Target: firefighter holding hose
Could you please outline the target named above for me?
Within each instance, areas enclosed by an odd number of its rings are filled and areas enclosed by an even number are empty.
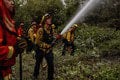
[[[53,63],[54,58],[53,54],[53,50],[51,46],[51,44],[54,39],[54,33],[55,29],[54,31],[55,26],[56,25],[52,24],[52,17],[51,15],[47,13],[48,14],[46,14],[42,17],[41,24],[42,28],[41,26],[37,32],[36,40],[36,44],[38,47],[38,49],[36,51],[36,56],[35,54],[36,61],[34,69],[34,73],[33,75],[34,79],[37,79],[39,74],[40,65],[42,62],[43,58],[45,58],[47,62],[48,68],[48,78],[46,79],[51,80],[53,80],[54,76],[53,78],[54,74],[54,61]]]

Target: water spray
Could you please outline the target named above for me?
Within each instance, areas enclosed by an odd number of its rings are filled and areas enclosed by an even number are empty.
[[[74,24],[78,21],[80,20],[82,22],[84,17],[92,10],[94,9],[97,4],[98,6],[98,4],[100,0],[89,0],[84,6],[73,18],[66,26],[60,34],[60,35],[56,36],[58,37],[53,41],[51,46],[53,47],[55,45],[56,41],[60,39],[61,35],[63,35],[66,31],[67,33],[67,30],[73,26],[73,24]],[[63,1],[65,0],[60,0]]]
[[[66,5],[65,0],[61,0],[62,3],[65,7],[66,9],[67,3]]]
[[[76,22],[80,20],[82,22],[84,20],[82,20],[90,11],[94,9],[97,4],[98,6],[98,4],[100,0],[89,0],[85,5],[74,17],[66,26],[60,34],[61,35],[63,35],[71,26],[72,28],[72,25],[76,23]]]

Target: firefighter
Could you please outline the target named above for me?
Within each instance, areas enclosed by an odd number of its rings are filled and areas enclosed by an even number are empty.
[[[54,67],[53,58],[54,60],[53,51],[51,45],[52,42],[54,38],[53,37],[54,33],[55,29],[54,31],[55,26],[56,25],[52,24],[52,16],[49,14],[45,14],[42,18],[41,22],[42,28],[41,26],[37,32],[36,40],[36,44],[38,47],[38,49],[37,49],[35,57],[36,57],[36,61],[34,69],[34,73],[33,75],[35,79],[38,78],[39,73],[40,65],[42,62],[43,58],[45,58],[48,66],[48,78],[46,79],[51,80],[53,80],[54,71]]]
[[[34,46],[36,37],[37,29],[37,23],[34,21],[32,21],[31,24],[31,26],[29,30],[28,31],[28,40],[29,38],[28,43],[28,48],[27,49],[28,53],[32,51],[33,49],[34,51]]]
[[[18,36],[26,40],[27,42],[28,37],[27,36],[27,32],[25,28],[24,22],[21,22],[17,30],[17,32]]]
[[[64,45],[62,53],[63,57],[65,54],[66,48],[69,52],[70,51],[71,54],[69,55],[74,55],[75,46],[74,46],[75,32],[76,27],[77,29],[77,24],[75,24],[64,34],[63,35],[63,41]]]
[[[21,22],[19,28],[18,27],[17,32],[19,37],[23,36],[23,32],[24,24],[25,23]]]
[[[17,54],[21,54],[24,50],[24,49],[26,46],[26,42],[23,40],[19,38],[17,38],[17,31],[15,29],[15,21],[13,20],[14,12],[14,1],[12,0],[0,0],[0,80],[10,80],[11,78],[12,71],[11,68],[15,63],[15,58]]]
[[[35,41],[37,30],[37,23],[34,21],[32,21],[30,29],[28,31],[28,35],[31,41],[34,43]]]

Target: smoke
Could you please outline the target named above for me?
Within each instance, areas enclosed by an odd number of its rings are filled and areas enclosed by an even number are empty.
[[[83,22],[81,21],[85,20],[83,18],[92,10],[97,6],[95,5],[98,5],[100,1],[101,0],[90,0],[86,3],[85,4],[84,6],[73,18],[66,26],[61,33],[61,35],[65,33],[71,26],[79,21]]]

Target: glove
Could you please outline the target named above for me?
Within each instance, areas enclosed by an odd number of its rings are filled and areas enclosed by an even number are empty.
[[[57,40],[62,38],[62,37],[59,33],[56,37]]]
[[[16,54],[20,54],[23,53],[24,49],[28,48],[27,47],[27,43],[25,39],[19,37],[18,39],[17,37],[17,41],[15,46],[14,47]]]
[[[51,47],[53,47],[55,45],[56,41],[62,38],[63,37],[59,34],[58,34],[55,39],[56,40],[53,40],[52,44],[51,42]]]

